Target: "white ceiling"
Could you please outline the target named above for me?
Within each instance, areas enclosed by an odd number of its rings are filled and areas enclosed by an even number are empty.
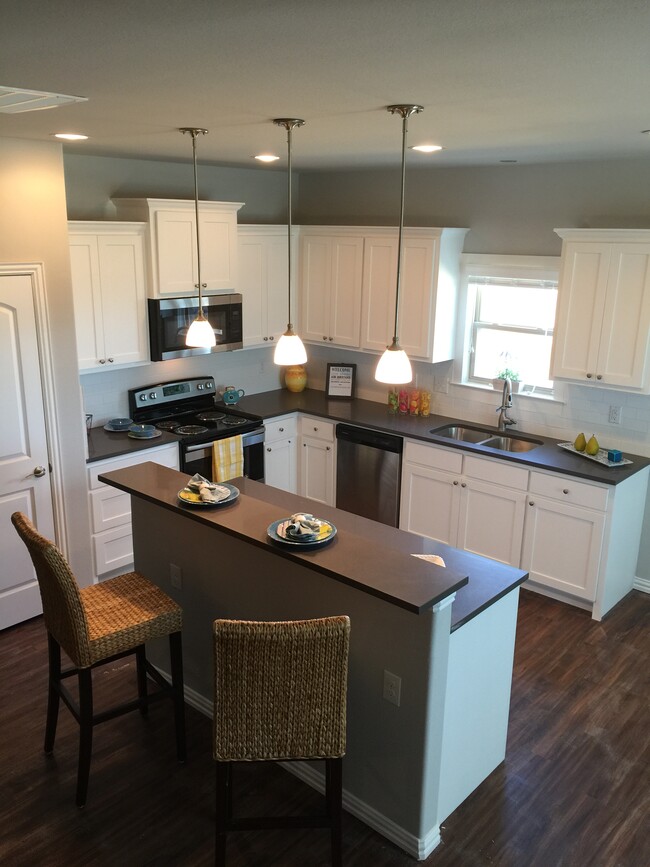
[[[386,113],[388,103],[420,102],[426,110],[409,121],[409,144],[438,143],[446,149],[433,157],[413,153],[408,161],[442,165],[493,165],[507,159],[525,163],[650,155],[650,136],[640,132],[650,127],[650,2],[644,0],[325,0],[6,0],[0,19],[0,85],[84,96],[89,102],[37,112],[0,115],[0,136],[51,141],[53,131],[85,132],[91,139],[84,144],[64,145],[68,152],[178,160],[191,158],[191,140],[176,131],[180,126],[202,126],[211,132],[197,144],[200,162],[253,167],[252,155],[268,150],[281,156],[280,167],[286,166],[286,132],[270,123],[273,117],[303,117],[307,125],[294,133],[294,169],[345,169],[396,164],[401,146],[401,118]]]

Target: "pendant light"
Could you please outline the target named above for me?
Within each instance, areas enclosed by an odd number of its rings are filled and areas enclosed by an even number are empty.
[[[196,228],[198,296],[198,314],[188,329],[186,337],[186,345],[191,347],[210,348],[216,345],[216,340],[214,331],[203,311],[202,294],[201,265],[199,228],[199,207],[197,173],[196,142],[198,136],[207,134],[209,130],[201,128],[179,128],[181,133],[191,135],[192,139],[194,179],[195,216]]]
[[[277,118],[272,122],[279,126],[283,126],[287,131],[288,157],[288,165],[287,169],[288,179],[288,317],[287,331],[281,336],[276,346],[274,356],[274,363],[283,366],[304,364],[307,360],[306,351],[301,339],[293,330],[291,319],[291,290],[292,268],[292,178],[292,130],[297,127],[304,126],[305,120],[293,118]]]
[[[391,105],[386,108],[392,114],[399,114],[402,118],[401,194],[398,241],[394,333],[392,342],[386,349],[379,361],[375,373],[375,379],[380,382],[394,385],[411,383],[413,377],[411,365],[406,352],[399,346],[398,331],[399,305],[403,243],[404,203],[405,179],[405,163],[408,119],[411,114],[418,113],[424,110],[421,105],[406,104],[402,105]]]

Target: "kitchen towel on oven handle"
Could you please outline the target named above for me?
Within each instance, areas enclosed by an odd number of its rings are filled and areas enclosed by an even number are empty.
[[[224,482],[236,477],[243,475],[244,465],[242,436],[239,435],[213,441],[212,466],[212,481],[217,482]]]

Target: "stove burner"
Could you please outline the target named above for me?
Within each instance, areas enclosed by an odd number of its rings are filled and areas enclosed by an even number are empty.
[[[161,430],[170,431],[175,431],[179,426],[179,422],[173,421],[164,421],[157,423],[156,427]]]
[[[206,413],[201,413],[196,416],[197,420],[203,422],[217,422],[222,420],[226,417],[223,413],[215,412],[204,412]]]
[[[227,416],[223,418],[222,424],[226,426],[238,426],[246,423],[247,419],[231,416]]]
[[[189,425],[185,425],[179,426],[175,428],[174,433],[184,436],[195,435],[205,433],[209,430],[207,427],[200,425],[195,425],[191,424]]]

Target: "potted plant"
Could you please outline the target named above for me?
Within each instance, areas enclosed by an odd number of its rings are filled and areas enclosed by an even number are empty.
[[[496,377],[492,379],[492,385],[495,390],[502,391],[504,380],[509,379],[511,383],[513,393],[518,393],[521,384],[519,375],[517,371],[508,367],[506,367],[498,372]]]

